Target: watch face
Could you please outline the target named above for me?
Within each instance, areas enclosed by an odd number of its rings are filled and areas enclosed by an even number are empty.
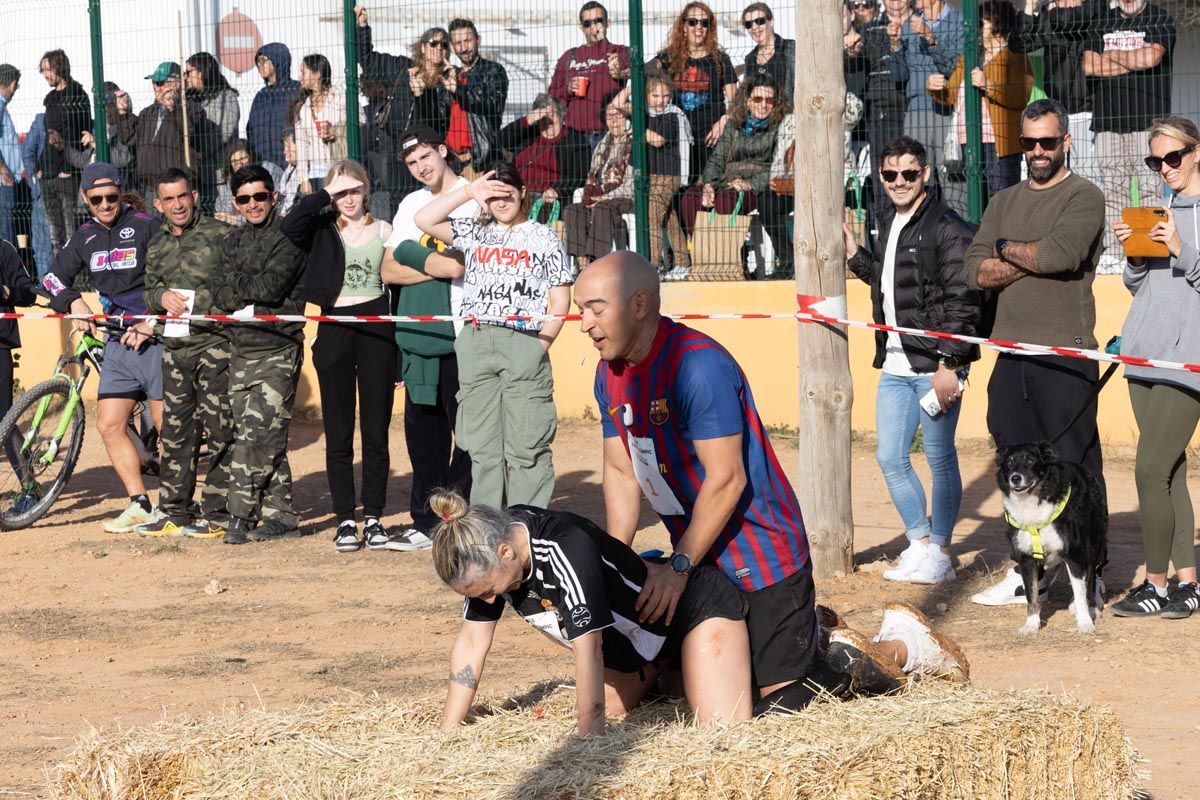
[[[679,574],[687,574],[692,568],[692,563],[690,559],[687,555],[680,553],[675,553],[670,559],[668,563],[672,570]]]

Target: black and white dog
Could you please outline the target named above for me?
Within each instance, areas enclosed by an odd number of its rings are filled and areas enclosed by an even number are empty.
[[[1013,558],[1022,577],[1027,601],[1027,620],[1018,632],[1023,635],[1035,634],[1042,627],[1037,585],[1039,566],[1051,568],[1063,561],[1068,573],[1074,600],[1072,607],[1079,632],[1095,633],[1094,620],[1099,617],[1103,602],[1099,573],[1107,561],[1108,514],[1105,496],[1097,480],[1078,465],[1061,462],[1053,446],[1045,442],[1004,447],[997,451],[997,480],[1001,491]]]

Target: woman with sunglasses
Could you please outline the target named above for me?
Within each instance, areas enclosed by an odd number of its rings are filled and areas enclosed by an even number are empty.
[[[791,248],[786,226],[792,198],[775,195],[769,189],[770,172],[774,158],[776,141],[781,125],[790,112],[790,104],[778,95],[772,79],[768,75],[754,74],[740,85],[731,105],[730,119],[702,173],[700,182],[686,190],[681,201],[681,221],[688,236],[692,236],[700,209],[714,209],[721,214],[732,214],[740,193],[742,197],[741,212],[746,213],[757,208],[763,216],[763,222],[781,260],[781,272],[788,275],[792,272]]]
[[[1027,103],[1033,83],[1030,66],[1026,54],[1013,52],[1007,43],[1017,20],[1017,12],[1008,0],[988,0],[980,4],[982,54],[978,66],[971,72],[970,81],[980,91],[983,151],[989,197],[1020,182],[1022,156],[1019,141],[1021,130],[1021,114]],[[926,79],[926,91],[938,103],[953,108],[957,127],[955,134],[965,152],[966,142],[966,124],[964,80],[964,60],[961,56],[951,77],[935,72]]]
[[[1126,365],[1125,374],[1139,431],[1135,470],[1146,565],[1146,580],[1113,606],[1114,615],[1136,617],[1159,615],[1169,619],[1184,619],[1200,608],[1194,541],[1195,519],[1187,484],[1187,447],[1200,419],[1200,376],[1191,373]],[[1160,221],[1149,230],[1149,239],[1166,247],[1167,256],[1146,258],[1128,257],[1123,281],[1135,296],[1122,330],[1121,350],[1129,355],[1190,363],[1200,362],[1200,131],[1189,118],[1170,117],[1155,122],[1148,133],[1150,155],[1144,162],[1173,192],[1169,205]],[[1125,222],[1115,222],[1112,231],[1123,245],[1134,233]],[[1168,585],[1168,568],[1173,562],[1178,583],[1173,590]]]
[[[449,128],[453,94],[457,86],[457,71],[449,62],[450,37],[446,30],[436,27],[425,31],[414,46],[412,64],[409,70],[409,86],[413,96],[412,123],[426,125],[444,137]]]
[[[717,43],[715,15],[704,2],[690,2],[673,23],[666,46],[650,63],[668,74],[675,84],[677,104],[684,110],[694,135],[690,160],[689,184],[703,173],[709,156],[725,129],[728,121],[727,104],[732,102],[737,83],[737,77],[729,56]]]
[[[320,190],[332,163],[345,158],[347,151],[345,106],[345,92],[332,86],[330,61],[321,54],[309,54],[302,59],[300,74],[301,89],[292,100],[288,117],[291,126],[294,130],[297,149],[297,162],[302,194],[310,195]]]
[[[205,163],[199,175],[203,208],[211,209],[221,183],[222,159],[238,135],[240,119],[239,93],[228,82],[221,71],[219,63],[211,53],[201,51],[188,58],[184,75],[184,86],[189,104],[196,103],[203,111],[212,126],[204,130],[211,140],[200,142],[198,146]]]
[[[397,362],[397,349],[391,324],[321,322],[312,349],[313,365],[317,372],[325,437],[326,469],[337,527],[333,538],[337,552],[352,552],[362,548],[391,549],[389,536],[381,523],[390,468],[389,432]],[[303,299],[319,306],[323,314],[355,316],[388,315],[392,304],[380,275],[385,242],[391,234],[391,226],[369,214],[370,181],[365,168],[356,161],[342,160],[329,167],[326,187],[300,200],[279,225],[284,234],[309,256],[304,277]],[[355,519],[358,504],[355,490],[353,446],[356,408],[361,422],[363,531],[360,537]]]

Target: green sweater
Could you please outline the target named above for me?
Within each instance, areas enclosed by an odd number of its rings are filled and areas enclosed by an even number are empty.
[[[1002,339],[1055,346],[1095,348],[1095,303],[1092,286],[1101,251],[1105,214],[1104,194],[1093,184],[1073,173],[1049,189],[1034,190],[1026,180],[993,196],[964,260],[970,288],[979,289],[978,278],[981,262],[993,256],[994,245],[999,238],[1021,243],[1038,242],[1037,272],[1022,277],[999,292],[993,337]]]
[[[454,354],[455,333],[452,322],[398,322],[396,326],[395,339],[403,355],[402,377],[407,391],[416,405],[432,405],[438,403],[437,388],[440,378],[440,357]],[[396,315],[450,315],[450,282],[440,279],[401,287],[396,310]],[[404,242],[395,249],[395,258],[405,265],[424,273],[425,258],[434,251],[415,242]]]

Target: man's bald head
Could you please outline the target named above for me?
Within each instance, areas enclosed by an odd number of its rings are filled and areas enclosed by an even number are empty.
[[[602,358],[607,361],[622,359],[634,362],[647,351],[658,328],[661,301],[657,271],[649,261],[635,252],[618,251],[595,261],[581,272],[574,286],[574,300],[583,315],[581,329],[591,337]]]

